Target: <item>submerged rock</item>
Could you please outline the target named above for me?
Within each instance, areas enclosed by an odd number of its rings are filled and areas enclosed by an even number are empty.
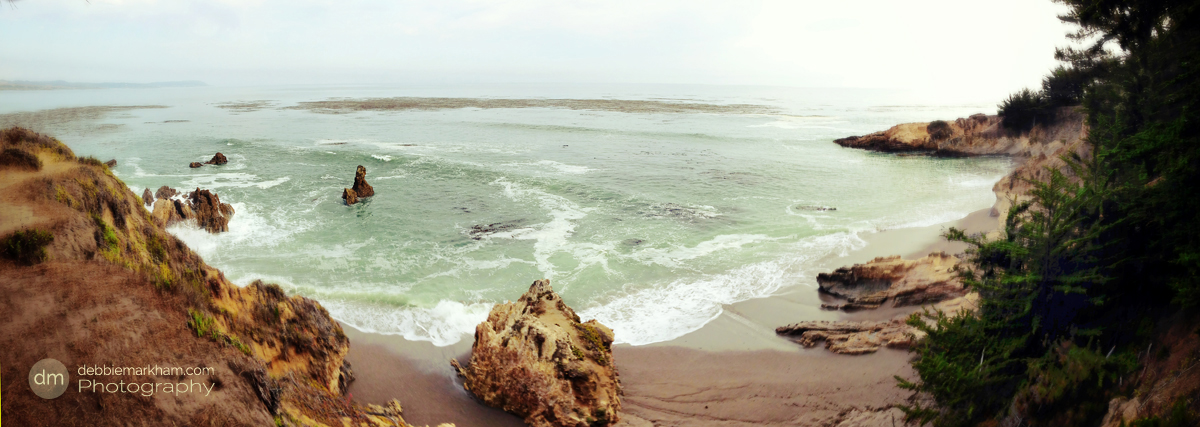
[[[490,235],[515,229],[525,222],[523,219],[519,219],[481,225],[475,225],[466,231],[470,237],[475,240],[480,240],[484,237]]]
[[[205,164],[218,165],[223,165],[229,162],[226,157],[221,152],[217,152],[209,161],[205,162]]]
[[[955,268],[960,259],[942,252],[937,252],[916,260],[908,261],[896,256],[876,258],[868,263],[839,268],[831,273],[820,273],[817,277],[820,292],[846,299],[846,304],[824,304],[822,308],[831,309],[852,310],[877,308],[890,301],[897,307],[934,303],[964,295],[967,291],[959,279]]]
[[[354,182],[351,188],[358,197],[370,197],[374,195],[373,187],[366,182],[365,178],[366,170],[364,166],[359,165],[356,170]]]
[[[475,340],[468,365],[463,368],[455,359],[450,362],[464,379],[464,387],[487,404],[520,416],[532,427],[562,426],[605,426],[615,424],[620,418],[622,390],[612,355],[613,332],[595,320],[581,323],[578,316],[552,289],[548,280],[537,280],[516,303],[497,304],[490,313],[487,320],[476,327]]]

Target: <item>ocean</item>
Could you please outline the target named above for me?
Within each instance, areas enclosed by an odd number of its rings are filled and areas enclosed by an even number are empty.
[[[1013,165],[1008,158],[947,159],[886,155],[838,147],[832,139],[886,129],[895,124],[995,112],[995,105],[914,103],[912,94],[881,90],[662,85],[435,85],[427,86],[309,86],[0,91],[0,114],[58,136],[80,155],[119,161],[113,172],[139,196],[144,188],[211,189],[236,210],[227,233],[213,234],[182,224],[168,229],[240,286],[261,279],[321,302],[335,318],[358,329],[447,345],[469,339],[494,303],[517,299],[535,279],[545,278],[584,319],[594,318],[615,330],[617,342],[638,345],[667,341],[700,328],[721,313],[723,305],[815,285],[816,260],[862,247],[864,233],[942,223],[993,205],[992,187]],[[355,206],[344,206],[341,189],[351,186],[357,164],[365,166],[376,195]],[[77,107],[157,104],[166,108],[117,109],[23,116],[10,113]],[[218,151],[229,157],[226,165],[189,169],[189,162],[205,162]],[[363,103],[366,98],[405,98]]]

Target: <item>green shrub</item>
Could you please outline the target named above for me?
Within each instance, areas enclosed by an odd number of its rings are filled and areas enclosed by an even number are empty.
[[[119,243],[119,239],[116,234],[114,229],[108,226],[106,222],[97,214],[92,214],[91,217],[97,228],[97,242],[100,249],[116,248]]]
[[[933,141],[939,141],[944,140],[952,136],[953,132],[950,126],[947,122],[940,120],[930,122],[927,126],[927,130],[930,136]]]
[[[1024,132],[1029,131],[1034,125],[1047,121],[1048,117],[1052,116],[1052,111],[1043,93],[1032,91],[1028,89],[1024,89],[1011,95],[1000,104],[998,112],[1002,120],[1002,126],[1010,131]]]
[[[0,154],[0,167],[11,167],[33,171],[41,170],[42,164],[39,158],[27,151],[15,148],[5,148]]]
[[[213,318],[207,314],[193,309],[188,309],[189,317],[188,326],[195,331],[198,337],[208,337],[214,339],[218,339],[219,333],[215,326],[215,322]]]
[[[1080,105],[1084,94],[1084,90],[1088,80],[1087,76],[1083,72],[1076,69],[1059,66],[1042,80],[1042,93],[1049,107],[1056,107]]]
[[[107,165],[102,161],[92,156],[88,156],[84,157],[78,158],[78,162],[82,164],[96,166],[104,168],[107,168]]]
[[[39,229],[27,229],[18,231],[0,241],[0,251],[9,258],[25,264],[32,265],[45,261],[47,257],[45,247],[53,240],[53,236],[50,232]]]

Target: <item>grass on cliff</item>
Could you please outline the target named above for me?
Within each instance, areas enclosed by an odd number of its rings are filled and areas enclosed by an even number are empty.
[[[53,235],[48,231],[40,229],[27,229],[17,231],[1,240],[0,241],[0,251],[7,257],[21,263],[29,265],[37,264],[47,259],[45,247],[53,241]]]

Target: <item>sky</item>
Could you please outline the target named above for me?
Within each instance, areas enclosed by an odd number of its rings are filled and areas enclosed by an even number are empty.
[[[1052,54],[1070,28],[1056,20],[1063,7],[1048,0],[1007,0],[671,1],[551,1],[181,0],[22,0],[0,4],[0,79],[93,82],[139,82],[197,80],[220,86],[283,84],[663,83],[905,89],[997,98],[1023,87],[1036,87],[1043,75],[1057,64]]]

